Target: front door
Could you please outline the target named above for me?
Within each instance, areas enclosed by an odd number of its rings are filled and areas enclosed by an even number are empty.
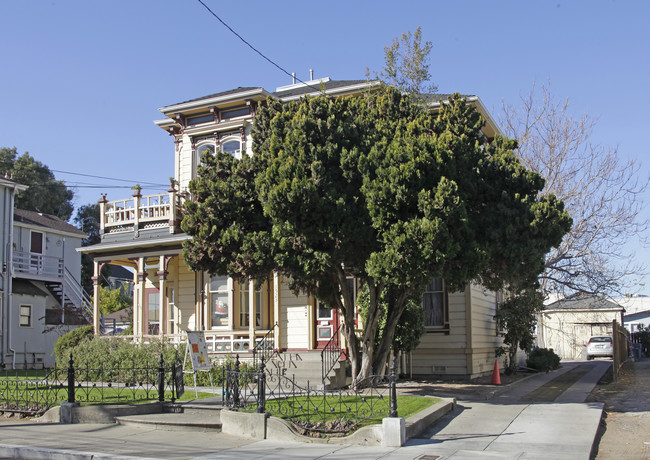
[[[40,274],[43,272],[43,233],[35,231],[30,231],[30,272]]]
[[[330,308],[317,301],[316,308],[316,349],[322,349],[329,343],[337,329],[339,317],[337,309]]]

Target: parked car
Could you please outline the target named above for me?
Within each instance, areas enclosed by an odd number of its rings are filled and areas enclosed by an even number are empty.
[[[587,344],[587,359],[590,360],[597,356],[613,357],[614,350],[613,345],[613,338],[610,336],[591,336]]]

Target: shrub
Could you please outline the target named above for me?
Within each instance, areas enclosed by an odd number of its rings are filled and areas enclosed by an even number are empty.
[[[559,368],[560,362],[560,358],[552,349],[538,348],[531,351],[527,360],[527,366],[537,370],[547,372]]]
[[[69,359],[70,351],[78,346],[83,342],[91,341],[94,337],[94,330],[92,324],[74,329],[59,337],[54,346],[54,357],[55,355],[57,365],[62,364],[66,367]]]

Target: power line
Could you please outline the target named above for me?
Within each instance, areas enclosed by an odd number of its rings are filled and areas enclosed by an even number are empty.
[[[117,181],[132,183],[130,184],[138,183],[141,185],[147,185],[151,187],[165,187],[169,184],[164,184],[149,182],[142,182],[131,180],[101,176],[80,173],[51,169],[52,172],[56,172],[64,174],[74,175],[86,177]]]
[[[264,59],[281,71],[287,75],[297,80],[306,86],[324,94],[327,94],[323,90],[310,85],[305,82],[291,73],[269,58],[253,46],[239,34],[234,30],[215,13],[201,0],[196,0],[203,6],[223,25],[232,33],[237,37],[245,44]]]

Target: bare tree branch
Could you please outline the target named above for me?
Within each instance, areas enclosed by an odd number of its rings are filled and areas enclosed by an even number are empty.
[[[546,257],[546,269],[540,279],[544,291],[565,294],[580,292],[600,294],[620,294],[632,287],[634,277],[642,274],[645,268],[634,260],[633,255],[625,254],[625,245],[633,238],[643,239],[643,234],[648,228],[648,221],[640,215],[643,205],[643,194],[648,188],[648,177],[641,177],[640,164],[634,160],[625,160],[620,157],[617,149],[593,143],[591,138],[598,120],[588,115],[574,117],[569,110],[569,100],[557,100],[551,93],[549,83],[540,87],[534,86],[528,94],[523,96],[518,106],[504,103],[501,123],[507,136],[519,139],[518,155],[525,166],[538,172],[546,179],[545,194],[553,194],[563,201],[573,220],[573,228],[565,237],[560,247],[553,249]]]

